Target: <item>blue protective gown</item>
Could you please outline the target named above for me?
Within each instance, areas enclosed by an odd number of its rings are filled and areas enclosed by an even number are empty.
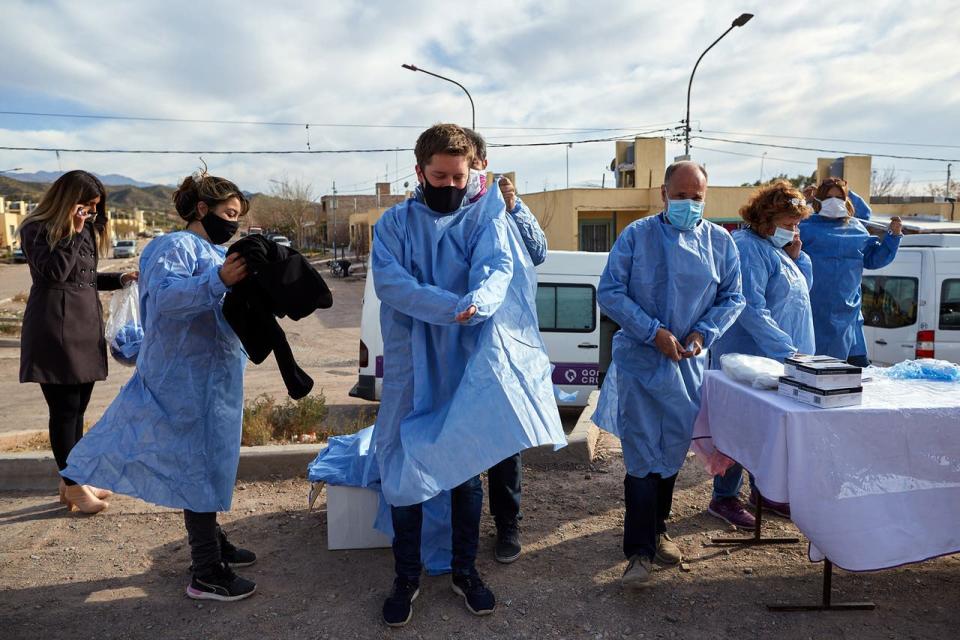
[[[865,356],[867,352],[863,332],[863,317],[861,313],[861,282],[863,269],[879,269],[891,263],[896,256],[901,238],[888,233],[882,240],[870,235],[858,220],[851,218],[833,219],[814,214],[800,224],[800,232],[804,250],[810,256],[813,266],[813,285],[810,291],[816,341],[816,355],[827,355],[845,360],[852,356]]]
[[[374,520],[369,525],[392,539],[394,535],[390,508],[383,497],[375,452],[372,440],[373,430],[371,426],[349,435],[331,437],[326,446],[308,466],[307,478],[311,483],[322,482],[332,485],[362,487],[378,493],[379,497],[378,510]],[[452,548],[451,504],[449,491],[444,491],[423,503],[423,521],[421,529],[421,559],[428,575],[439,575],[451,572]]]
[[[796,262],[782,249],[778,249],[766,239],[748,228],[733,233],[739,253],[743,292],[747,304],[734,324],[710,349],[711,367],[719,368],[721,356],[726,353],[738,353],[782,360],[796,353],[812,354],[815,349],[813,318],[809,291],[813,281],[812,262],[802,250]]]
[[[537,277],[516,226],[507,221],[500,190],[492,189],[477,202],[450,214],[437,214],[413,198],[389,209],[375,226],[371,263],[376,293],[381,302],[380,316],[384,350],[384,373],[381,405],[375,426],[374,437],[384,498],[393,506],[417,504],[458,485],[522,449],[547,444],[560,447],[566,444],[553,393],[550,364],[538,328],[535,302]],[[455,322],[455,315],[475,304],[478,313],[465,325]]]
[[[848,197],[854,207],[854,215],[857,219],[864,220],[870,220],[872,215],[872,210],[867,202],[860,196],[851,190],[848,190]]]
[[[657,350],[653,339],[661,326],[682,341],[694,330],[704,335],[704,347],[709,349],[734,321],[744,306],[737,249],[727,230],[705,220],[686,232],[668,223],[662,213],[631,223],[620,235],[609,254],[608,262],[599,282],[598,299],[601,309],[621,327],[613,339],[613,364],[603,384],[594,423],[621,438],[627,474],[640,478],[654,472],[668,478],[679,471],[691,442],[694,420],[699,409],[700,390],[706,354],[673,362]]]
[[[145,332],[134,374],[97,423],[72,450],[63,474],[76,482],[106,488],[164,506],[202,512],[229,511],[238,464],[242,424],[244,356],[240,342],[222,314],[222,302],[227,289],[218,275],[226,251],[187,231],[165,235],[150,242],[140,258],[140,313]]]

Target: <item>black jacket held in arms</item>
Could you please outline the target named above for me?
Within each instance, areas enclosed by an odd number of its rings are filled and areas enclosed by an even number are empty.
[[[330,308],[332,304],[331,292],[320,275],[303,256],[294,250],[277,244],[258,233],[239,240],[228,249],[228,254],[239,253],[246,261],[249,276],[232,287],[225,297],[223,311],[225,317],[239,338],[251,361],[259,365],[273,351],[289,395],[294,399],[304,398],[312,389],[315,382],[296,363],[284,332],[277,321],[278,317],[287,317],[297,321],[320,309]]]

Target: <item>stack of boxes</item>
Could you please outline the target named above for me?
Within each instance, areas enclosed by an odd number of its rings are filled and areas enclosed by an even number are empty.
[[[828,356],[798,355],[785,360],[785,376],[779,379],[779,394],[815,407],[824,408],[833,408],[858,405],[862,404],[862,369]]]

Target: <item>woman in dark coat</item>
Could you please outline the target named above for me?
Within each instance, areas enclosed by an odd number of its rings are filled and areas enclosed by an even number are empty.
[[[100,180],[90,173],[78,170],[65,173],[48,190],[35,210],[27,215],[19,230],[22,247],[27,258],[33,283],[27,303],[22,328],[20,382],[39,382],[50,411],[49,434],[52,448],[59,470],[65,469],[68,454],[83,434],[83,418],[95,382],[107,378],[107,357],[102,308],[97,291],[115,290],[138,278],[138,273],[97,273],[98,257],[109,248],[106,208],[106,192]],[[96,513],[107,507],[108,492],[85,486],[60,478],[60,501],[85,513]]]

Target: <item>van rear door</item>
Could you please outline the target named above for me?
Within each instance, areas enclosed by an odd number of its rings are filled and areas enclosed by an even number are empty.
[[[864,334],[869,358],[877,365],[888,365],[914,358],[920,324],[921,290],[924,256],[930,249],[901,249],[893,262],[883,269],[866,271],[862,279],[862,311],[864,318]]]
[[[960,364],[960,249],[945,249],[936,250],[936,291],[938,303],[935,307],[937,319],[934,348],[934,354],[936,358]]]
[[[374,287],[374,276],[368,265],[361,315],[361,336],[359,350],[358,383],[349,391],[349,396],[374,401],[380,400],[382,387],[383,373],[383,347],[379,316],[380,308],[380,302]]]
[[[599,367],[600,339],[599,314],[596,291],[597,276],[541,274],[537,294],[537,310],[541,334],[553,367],[553,383],[559,388],[556,394],[559,406],[585,406],[590,393],[598,388],[600,374]]]

